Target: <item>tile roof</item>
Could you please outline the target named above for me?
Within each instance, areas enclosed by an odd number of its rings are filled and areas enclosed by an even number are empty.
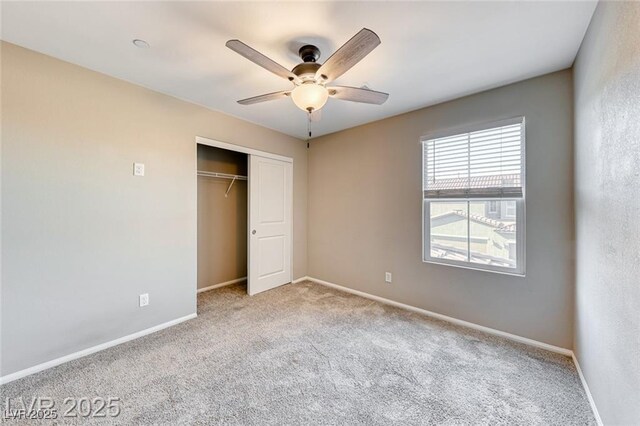
[[[467,212],[460,210],[454,210],[453,213],[464,218],[468,217],[472,220],[489,225],[496,228],[500,228],[506,225],[506,224],[497,220],[486,217],[481,215],[475,214],[468,214]]]
[[[425,188],[430,191],[432,190],[455,189],[478,188],[489,188],[512,187],[517,187],[521,185],[521,181],[520,174],[506,174],[504,175],[500,175],[480,176],[468,178],[466,177],[456,178],[440,179],[433,181],[427,180],[425,183]]]
[[[495,231],[500,232],[516,232],[516,223],[507,222],[503,222],[477,214],[469,214],[462,210],[454,210],[438,216],[438,217],[442,217],[453,214],[461,217],[465,218],[469,217],[469,219],[474,221],[488,225],[492,227],[496,228]],[[432,217],[433,220],[436,217]]]
[[[498,232],[516,232],[516,224],[514,223],[510,224],[507,224],[501,227],[496,230]]]

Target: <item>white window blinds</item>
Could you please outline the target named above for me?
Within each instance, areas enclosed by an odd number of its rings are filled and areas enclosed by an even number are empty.
[[[523,196],[522,182],[523,184],[524,118],[518,118],[483,127],[479,130],[442,137],[423,139],[423,186],[424,198],[519,198]]]

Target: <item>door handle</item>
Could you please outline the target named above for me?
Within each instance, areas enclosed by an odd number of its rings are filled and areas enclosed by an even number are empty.
[[[252,235],[255,235],[256,234],[256,230],[254,230],[256,229],[252,230]]]

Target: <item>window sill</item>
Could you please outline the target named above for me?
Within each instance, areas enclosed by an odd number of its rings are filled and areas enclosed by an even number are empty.
[[[501,269],[492,269],[479,267],[475,267],[467,263],[451,261],[434,260],[428,259],[423,259],[422,262],[425,263],[452,267],[477,271],[492,273],[496,274],[507,275],[522,278],[526,278],[526,272],[522,272],[522,273],[515,271],[512,272],[507,270]]]

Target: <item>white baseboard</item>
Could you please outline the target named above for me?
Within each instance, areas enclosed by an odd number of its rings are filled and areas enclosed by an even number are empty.
[[[398,302],[346,287],[311,277],[307,277],[308,280],[322,285],[343,291],[382,303],[404,309],[458,325],[480,331],[539,348],[567,356],[572,356],[571,350],[509,333],[444,315]]]
[[[199,293],[219,288],[237,283],[244,281],[248,278],[246,277],[236,279],[232,280],[202,288],[197,289],[197,293]]]
[[[297,284],[297,283],[309,280],[311,279],[307,276],[302,276],[304,277],[301,277],[292,281],[292,284]]]
[[[584,376],[576,356],[572,351],[572,358],[577,370],[579,377],[588,399],[590,405],[597,422],[598,426],[603,426],[603,423],[598,411],[594,400],[591,393],[585,377]]]
[[[7,383],[68,362],[97,352],[132,340],[142,337],[191,319],[197,317],[197,312],[189,315],[169,321],[147,329],[104,343],[37,365],[17,372],[0,377],[0,385]]]

